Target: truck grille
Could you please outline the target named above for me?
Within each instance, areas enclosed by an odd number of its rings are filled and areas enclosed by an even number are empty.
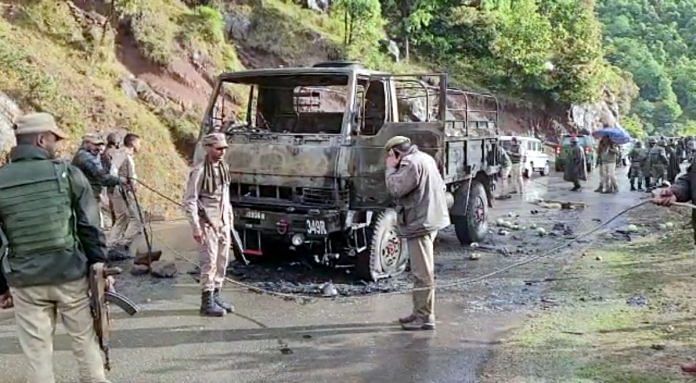
[[[315,207],[326,207],[347,204],[349,196],[347,190],[338,191],[330,188],[313,188],[291,187],[267,185],[259,185],[239,183],[233,183],[231,186],[231,196],[233,201],[248,202],[284,202],[288,204],[297,204]]]

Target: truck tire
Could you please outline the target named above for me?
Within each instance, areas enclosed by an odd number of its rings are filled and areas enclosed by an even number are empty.
[[[455,227],[455,232],[460,243],[467,245],[476,242],[480,242],[484,240],[488,230],[488,224],[487,220],[488,212],[488,199],[484,185],[481,182],[474,180],[469,191],[469,200],[466,202],[468,183],[460,187],[455,198],[455,211],[466,211],[466,215],[451,215],[451,220]]]
[[[396,276],[404,272],[408,262],[409,257],[405,240],[398,237],[397,220],[397,214],[395,210],[391,209],[387,209],[377,215],[370,226],[369,231],[368,243],[369,243],[368,249],[357,255],[356,269],[358,276],[366,280],[375,281],[385,278]]]

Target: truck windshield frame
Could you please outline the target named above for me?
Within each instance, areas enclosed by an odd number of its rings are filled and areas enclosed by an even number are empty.
[[[238,133],[247,132],[298,135],[342,135],[354,97],[352,90],[353,76],[345,73],[319,73],[289,74],[278,73],[254,76],[226,77],[219,81],[209,108],[209,124],[218,126],[209,130],[220,130],[227,133]],[[226,90],[230,87],[236,87],[237,100],[240,94],[244,95],[244,109],[239,113],[228,113],[224,111],[226,104],[231,103],[234,96]]]

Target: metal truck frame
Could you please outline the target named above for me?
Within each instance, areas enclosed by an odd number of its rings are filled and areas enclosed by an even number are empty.
[[[478,94],[448,87],[446,73],[396,75],[368,70],[356,63],[324,63],[308,68],[276,68],[226,73],[219,76],[202,123],[201,136],[210,132],[224,132],[230,146],[225,158],[231,170],[231,198],[235,215],[235,228],[241,235],[245,256],[285,255],[289,250],[307,254],[320,264],[336,267],[355,267],[360,276],[374,280],[399,274],[406,268],[408,257],[404,242],[398,235],[397,216],[385,185],[384,144],[395,135],[405,135],[436,160],[447,186],[451,216],[458,239],[464,244],[481,241],[487,233],[487,213],[492,201],[491,190],[493,176],[500,171],[496,160],[498,104],[494,96]],[[245,110],[238,110],[240,95],[246,95]],[[200,144],[195,158],[202,158]]]

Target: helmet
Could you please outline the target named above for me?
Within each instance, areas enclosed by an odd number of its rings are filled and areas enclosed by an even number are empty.
[[[637,148],[641,148],[642,146],[642,145],[641,141],[636,141],[634,144],[635,147]]]
[[[657,143],[657,141],[654,137],[650,137],[648,140],[648,144],[653,145]]]

